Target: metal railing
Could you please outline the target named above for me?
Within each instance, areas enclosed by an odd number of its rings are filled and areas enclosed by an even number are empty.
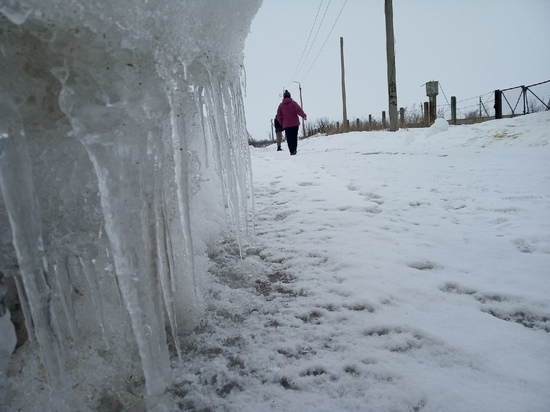
[[[542,105],[543,110],[550,110],[550,97],[547,103],[538,95],[533,90],[534,87],[550,83],[550,80],[526,86],[521,86],[500,90],[495,90],[494,106],[495,110],[495,118],[499,119],[503,117],[502,103],[504,99],[512,116],[518,115],[518,107],[521,103],[522,114],[526,114],[539,110],[533,107],[533,101],[529,101],[528,94],[529,93]],[[517,90],[519,92],[513,106],[509,101],[514,101],[512,98]]]

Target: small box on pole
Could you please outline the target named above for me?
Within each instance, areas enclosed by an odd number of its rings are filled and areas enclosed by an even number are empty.
[[[438,81],[431,81],[426,83],[426,96],[430,97],[434,97],[438,95]]]

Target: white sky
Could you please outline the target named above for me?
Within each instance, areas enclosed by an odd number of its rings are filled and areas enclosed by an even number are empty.
[[[316,62],[312,65],[328,35],[345,0],[332,0],[311,51],[297,74],[293,75],[304,50],[306,56],[329,0],[324,0],[319,10],[320,0],[265,0],[252,24],[245,48],[245,64],[247,79],[247,95],[245,101],[248,130],[257,141],[268,138],[270,120],[275,114],[282,90],[285,86],[299,103],[298,80],[302,85],[304,109],[311,122],[320,117],[341,120],[342,112],[339,38],[343,36],[344,42],[348,118],[366,118],[370,113],[378,118],[387,107],[387,93],[384,0],[347,0],[341,15]],[[415,0],[393,0],[399,107],[411,107],[426,101],[424,84],[430,80],[438,80],[448,99],[454,94],[459,101],[479,96],[497,89],[532,84],[550,79],[550,23],[550,1],[546,0]],[[440,89],[438,103],[446,103]],[[318,21],[312,31],[313,22],[319,9]],[[312,37],[306,50],[305,45],[311,31]]]

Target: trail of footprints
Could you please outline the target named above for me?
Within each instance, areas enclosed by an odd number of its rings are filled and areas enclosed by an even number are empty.
[[[493,294],[482,293],[469,288],[463,287],[453,283],[448,283],[440,288],[444,292],[470,296],[481,304],[482,311],[504,321],[517,323],[529,329],[542,330],[550,334],[550,317],[549,308],[544,306],[526,302],[521,298],[497,293]]]

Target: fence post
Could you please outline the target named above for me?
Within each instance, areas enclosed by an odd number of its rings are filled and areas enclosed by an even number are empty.
[[[372,116],[373,115],[369,114],[369,118],[368,123],[369,130],[372,130]]]
[[[527,90],[529,90],[530,89],[524,86],[521,86],[521,91],[523,94],[523,114],[529,114],[529,104],[527,101]]]
[[[359,131],[360,129],[360,120],[358,117],[356,120],[356,130]]]
[[[382,121],[383,129],[386,129],[386,112],[384,111],[382,111]]]
[[[430,117],[429,112],[429,104],[428,102],[424,102],[424,126],[427,127],[429,126],[429,121]]]
[[[437,115],[437,110],[436,97],[430,97],[429,102],[429,120],[430,124],[434,123],[436,119]]]
[[[405,127],[405,118],[404,114],[405,110],[402,106],[399,110],[400,116],[400,127],[403,128]]]
[[[457,115],[456,117],[457,111],[456,100],[456,96],[451,96],[451,123],[454,125],[458,124],[457,123]]]
[[[336,129],[337,133],[339,133],[340,127],[340,123],[338,122],[336,122]]]
[[[501,90],[495,90],[494,102],[495,102],[494,106],[495,112],[495,119],[502,119],[502,94]]]

